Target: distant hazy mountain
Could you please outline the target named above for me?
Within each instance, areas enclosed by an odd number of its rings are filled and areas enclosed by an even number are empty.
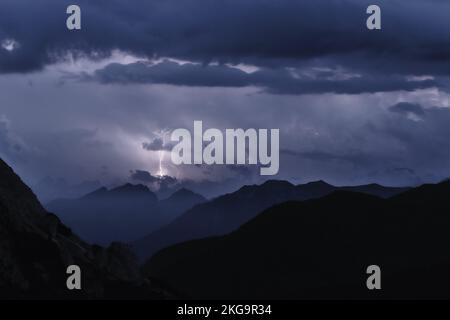
[[[209,202],[198,205],[189,210],[171,223],[141,239],[134,242],[133,247],[141,260],[147,258],[159,250],[170,245],[184,241],[225,234],[234,230],[264,210],[276,204],[291,200],[298,201],[322,197],[340,189],[322,181],[313,182],[296,186],[288,182],[271,180],[259,185],[245,186],[235,192],[217,198]],[[387,197],[408,190],[404,188],[392,188],[375,185],[344,187],[346,190],[371,194]]]
[[[154,289],[142,278],[135,258],[125,245],[114,243],[107,249],[97,246],[91,246],[81,240],[54,215],[47,212],[41,205],[34,194],[6,164],[0,158],[0,299],[28,298],[34,299],[59,298],[164,298],[162,288]],[[74,264],[80,266],[82,273],[82,290],[69,291],[66,286],[67,275],[66,270],[68,266]]]
[[[153,231],[170,222],[180,214],[197,204],[206,201],[203,197],[188,190],[183,189],[176,192],[166,200],[158,201],[156,195],[143,185],[126,184],[110,190],[103,187],[78,199],[63,199],[52,201],[46,206],[48,210],[59,216],[61,220],[86,240],[99,244],[106,245],[114,241],[130,241],[141,237]]]
[[[450,252],[450,181],[435,185],[426,185],[387,199],[344,191],[337,191],[323,198],[301,202],[289,202],[272,207],[229,235],[187,242],[159,251],[145,266],[148,274],[158,278],[192,298],[270,299],[365,298],[450,298]],[[369,291],[366,286],[366,270],[369,265],[378,265],[381,269],[381,290]]]
[[[185,188],[182,188],[175,192],[169,197],[159,202],[159,206],[162,212],[175,213],[177,214],[182,213],[198,204],[206,202],[206,199],[202,196],[191,191]]]

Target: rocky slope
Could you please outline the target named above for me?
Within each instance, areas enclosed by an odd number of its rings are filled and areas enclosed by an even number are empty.
[[[154,287],[141,276],[138,266],[134,257],[125,245],[115,243],[107,248],[92,246],[84,242],[60,221],[55,215],[48,212],[42,207],[33,193],[4,161],[0,159],[0,298],[5,299],[21,298],[34,299],[60,298],[65,299],[92,298],[162,298],[168,295],[163,289]],[[66,286],[67,275],[66,270],[68,266],[75,264],[81,268],[82,276],[82,290],[68,290]]]

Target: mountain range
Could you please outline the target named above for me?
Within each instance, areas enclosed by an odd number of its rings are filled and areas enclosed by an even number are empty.
[[[0,299],[163,299],[181,297],[202,299],[449,299],[450,275],[450,256],[448,252],[450,241],[450,181],[413,188],[388,188],[376,185],[352,187],[335,187],[321,181],[296,186],[284,181],[269,181],[261,185],[246,186],[234,192],[194,206],[172,222],[144,239],[142,250],[151,258],[141,267],[129,245],[113,242],[107,248],[85,242],[55,215],[44,209],[35,196],[7,164],[0,160]],[[111,190],[103,188],[85,196],[80,201],[105,203],[125,200],[124,209],[132,202],[179,212],[192,203],[193,193],[183,189],[164,200],[159,200],[143,185],[125,185]],[[66,290],[66,268],[70,265],[79,265],[83,272],[82,290]],[[381,269],[381,290],[367,290],[367,266],[376,265]],[[153,247],[149,246],[149,238],[157,242]]]
[[[408,190],[408,188],[401,188],[385,187],[375,184],[350,187],[336,187],[322,181],[313,182],[299,185],[294,185],[286,181],[270,180],[260,185],[245,186],[234,192],[218,197],[208,202],[197,205],[187,211],[172,222],[147,236],[132,243],[133,248],[142,262],[161,249],[170,245],[194,239],[199,239],[211,236],[223,235],[233,231],[266,209],[276,204],[294,200],[299,201],[323,197],[337,190],[366,193],[380,197],[387,198]]]
[[[190,241],[166,248],[155,254],[146,264],[145,269],[147,274],[175,287],[186,296],[196,299],[381,299],[450,299],[450,256],[449,252],[450,238],[450,182],[444,182],[437,185],[425,185],[385,199],[365,194],[339,190],[319,199],[287,202],[271,207],[228,235]],[[366,286],[367,268],[372,264],[381,268],[381,290],[368,290]]]
[[[106,246],[115,241],[128,242],[144,236],[170,222],[182,213],[195,205],[206,201],[205,198],[186,189],[181,189],[172,194],[169,198],[160,201],[157,197],[148,187],[141,184],[135,185],[127,184],[109,190],[104,187],[98,189],[80,198],[74,199],[58,199],[47,204],[46,208],[57,215],[65,223],[86,240],[90,242]]]

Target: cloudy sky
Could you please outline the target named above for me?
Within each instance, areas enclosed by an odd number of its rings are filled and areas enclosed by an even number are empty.
[[[151,183],[154,176],[164,174],[180,181],[191,180],[210,188],[211,181],[225,186],[259,182],[258,168],[249,167],[173,166],[167,151],[168,132],[176,128],[192,128],[194,120],[202,120],[205,128],[280,128],[280,172],[275,178],[299,183],[322,179],[334,184],[345,185],[375,182],[388,185],[413,185],[425,182],[437,182],[450,176],[450,2],[445,0],[400,0],[378,1],[352,0],[183,0],[79,0],[75,1],[55,0],[1,0],[0,5],[0,156],[9,162],[30,185],[38,185],[45,179],[62,179],[70,185],[96,181],[107,186],[129,181]],[[66,7],[74,2],[82,8],[82,31],[69,31],[66,27]],[[382,9],[382,30],[369,31],[366,27],[366,7],[377,3]]]

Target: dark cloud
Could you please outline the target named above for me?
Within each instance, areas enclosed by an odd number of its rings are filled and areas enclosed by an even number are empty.
[[[423,116],[425,113],[425,111],[421,105],[412,103],[402,102],[390,107],[389,110],[392,112],[402,114],[414,114],[418,116]]]
[[[171,150],[173,146],[171,142],[165,143],[162,138],[157,137],[156,139],[155,137],[152,141],[148,142],[143,142],[142,144],[142,148],[148,151],[169,151]]]
[[[202,86],[207,87],[211,86],[234,87],[239,87],[251,85],[251,77],[246,77],[246,73],[235,68],[231,68],[226,66],[207,66],[196,64],[188,63],[181,65],[177,63],[165,60],[164,62],[153,65],[149,65],[143,62],[139,62],[126,65],[122,65],[117,63],[111,64],[102,69],[96,71],[95,75],[98,80],[104,83],[144,83],[165,84],[191,86]]]
[[[158,151],[163,150],[163,140],[159,138],[157,138],[150,142],[144,142],[142,145],[142,146],[145,150],[152,151]]]
[[[152,65],[140,62],[123,65],[115,63],[96,71],[93,78],[103,83],[115,83],[128,84],[137,83],[166,84],[184,86],[223,87],[239,87],[252,86],[261,87],[267,92],[274,94],[318,94],[326,92],[354,94],[396,91],[412,91],[432,87],[437,87],[441,85],[433,80],[427,79],[420,81],[411,81],[403,76],[361,75],[352,75],[339,70],[332,69],[323,71],[311,69],[270,69],[264,68],[258,71],[248,73],[236,68],[225,65],[204,65],[187,63],[182,65],[172,61],[166,61]]]
[[[150,186],[154,190],[163,193],[172,188],[179,183],[177,179],[173,177],[167,175],[159,176],[154,176],[149,172],[145,170],[131,170],[130,173],[130,180],[134,182],[144,183]]]
[[[77,0],[82,9],[82,31],[70,32],[65,27],[65,8],[73,2],[66,0],[44,0],[31,2],[23,0],[3,0],[0,5],[0,39],[14,39],[18,44],[17,49],[12,51],[0,49],[0,72],[25,72],[39,69],[63,58],[68,51],[77,56],[86,56],[96,59],[109,55],[114,48],[140,56],[153,57],[171,57],[206,63],[212,61],[236,63],[246,63],[269,66],[294,66],[308,60],[321,61],[331,64],[389,74],[393,73],[414,74],[430,73],[448,74],[450,62],[450,23],[448,16],[450,5],[447,1],[426,1],[422,0],[396,1],[381,0],[376,3],[382,7],[382,31],[372,32],[365,28],[366,8],[373,2],[366,0],[318,1],[226,0],[209,1],[193,0],[180,1],[170,0],[132,0],[128,1],[110,0]]]
[[[142,170],[133,170],[135,171],[131,171],[130,179],[134,181],[145,183],[153,183],[159,180],[158,179],[158,178],[151,175],[148,171]]]

